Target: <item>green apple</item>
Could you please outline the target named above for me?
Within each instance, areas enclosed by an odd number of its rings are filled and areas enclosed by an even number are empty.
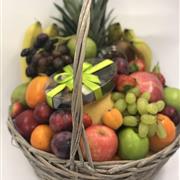
[[[119,132],[119,155],[122,159],[131,160],[135,160],[143,158],[148,154],[149,150],[149,141],[147,137],[146,138],[142,138],[131,128],[125,128]]]
[[[92,58],[96,57],[97,53],[97,48],[96,44],[91,38],[87,37],[86,42],[85,57],[86,59],[91,58]],[[67,46],[70,51],[71,56],[74,57],[76,46],[76,36],[75,36],[69,40],[67,44]]]
[[[177,111],[180,111],[180,90],[176,88],[169,87],[165,87],[167,88],[164,88],[164,95],[165,101],[169,106],[173,106]]]

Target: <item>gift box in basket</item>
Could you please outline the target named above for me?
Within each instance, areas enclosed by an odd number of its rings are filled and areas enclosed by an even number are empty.
[[[89,0],[79,1],[63,0],[64,6],[54,4],[61,14],[61,18],[54,17],[58,24],[52,24],[47,29],[43,30],[40,22],[36,22],[27,29],[24,39],[20,62],[22,66],[22,75],[23,83],[16,87],[12,93],[8,123],[8,127],[13,139],[18,145],[33,167],[39,178],[50,180],[63,179],[102,180],[106,179],[129,180],[133,179],[150,180],[153,176],[176,151],[179,147],[180,97],[180,90],[174,87],[169,87],[166,81],[166,77],[161,73],[159,64],[153,65],[151,48],[144,40],[138,37],[132,29],[122,29],[120,23],[112,21],[112,10],[108,15],[106,12],[108,0],[99,0],[93,1]]]

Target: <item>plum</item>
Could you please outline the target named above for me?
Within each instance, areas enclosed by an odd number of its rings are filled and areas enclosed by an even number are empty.
[[[68,131],[64,131],[59,133],[54,136],[51,142],[51,149],[54,154],[58,157],[64,159],[68,159],[70,155],[70,149],[71,143],[72,133]]]
[[[84,113],[83,116],[83,123],[85,128],[87,128],[92,125],[92,120],[90,116],[89,117],[88,113]]]
[[[70,112],[61,110],[59,111],[57,111],[53,113],[52,114],[50,117],[49,123],[51,128],[54,132],[55,133],[62,132],[60,131],[67,130],[71,130],[72,128],[72,117]]]
[[[47,104],[48,103],[43,102],[43,103],[38,104],[35,108],[33,112],[34,117],[38,123],[43,124],[48,124],[49,122],[49,118],[53,111]]]
[[[150,102],[151,100],[151,102],[155,102],[159,100],[163,99],[163,88],[162,84],[158,78],[152,73],[146,72],[136,72],[130,75],[130,76],[136,79],[137,83],[137,87],[138,86],[141,92],[141,93],[148,92],[151,94]]]
[[[33,111],[31,110],[27,110],[21,113],[17,116],[16,117],[14,123],[17,130],[25,139],[29,141],[30,139],[31,134],[34,129],[38,126],[38,124],[34,117],[33,116]]]

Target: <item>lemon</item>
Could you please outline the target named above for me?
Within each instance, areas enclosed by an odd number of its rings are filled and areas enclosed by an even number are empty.
[[[86,47],[85,54],[85,58],[92,58],[96,57],[97,52],[97,48],[96,44],[92,39],[88,37],[86,40]],[[76,36],[75,36],[69,40],[67,44],[67,46],[70,51],[71,56],[74,57],[76,45]]]

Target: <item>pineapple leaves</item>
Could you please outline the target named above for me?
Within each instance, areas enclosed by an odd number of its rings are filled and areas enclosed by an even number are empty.
[[[107,42],[107,37],[106,39],[107,33],[107,29],[109,26],[114,20],[114,18],[112,18],[112,15],[114,10],[112,8],[107,14],[107,5],[109,0],[94,0],[92,1],[91,12],[91,19],[89,33],[89,37],[90,37],[96,42],[98,49],[100,49],[104,46],[105,46]],[[84,0],[60,0],[63,1],[64,8],[55,3],[54,4],[56,8],[60,13],[61,17],[59,18],[55,17],[51,17],[59,23],[62,28],[60,28],[62,35],[66,36],[74,34],[76,34],[78,23],[79,18],[83,1]]]

